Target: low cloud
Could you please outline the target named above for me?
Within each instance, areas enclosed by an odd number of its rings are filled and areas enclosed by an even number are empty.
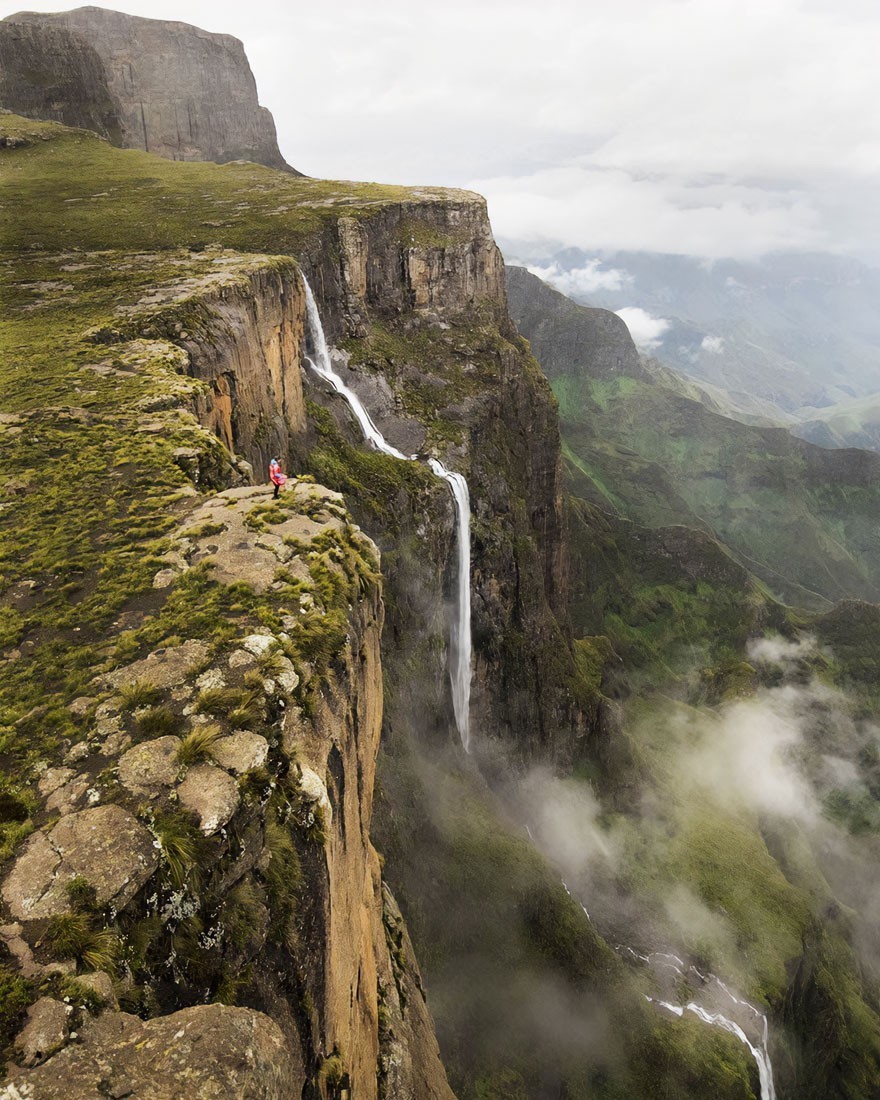
[[[820,809],[808,782],[794,763],[794,750],[802,743],[803,731],[800,719],[804,708],[809,706],[812,689],[787,685],[727,706],[715,723],[703,717],[694,720],[705,725],[697,747],[684,755],[679,765],[682,775],[711,795],[716,802],[733,810],[743,805],[756,812],[811,822],[817,819]]]
[[[705,335],[700,346],[702,351],[712,354],[722,354],[724,349],[724,338],[719,336]]]
[[[625,307],[615,312],[625,322],[635,343],[641,350],[652,351],[660,347],[663,341],[663,337],[670,327],[670,322],[666,319],[654,317],[646,311],[637,307]]]
[[[624,270],[615,268],[603,268],[601,259],[591,259],[583,266],[565,270],[556,261],[546,266],[532,265],[527,268],[530,272],[556,288],[562,293],[572,298],[587,297],[601,290],[618,291],[633,282],[632,276]]]

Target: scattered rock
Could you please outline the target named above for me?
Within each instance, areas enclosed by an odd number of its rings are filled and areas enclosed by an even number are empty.
[[[69,814],[85,796],[90,783],[89,777],[85,775],[76,775],[71,780],[55,790],[47,800],[46,808],[51,811],[56,811],[62,814]]]
[[[118,772],[120,783],[134,794],[156,798],[160,792],[157,788],[174,785],[180,772],[180,765],[177,761],[177,753],[182,740],[178,737],[169,735],[139,744],[128,750],[119,761]]]
[[[228,662],[230,669],[248,668],[252,667],[256,664],[256,660],[252,653],[250,653],[245,650],[235,650],[230,656]]]
[[[207,670],[198,677],[196,681],[196,685],[201,691],[216,689],[225,687],[226,682],[222,673],[219,669],[213,668]]]
[[[285,695],[291,696],[299,684],[300,679],[292,662],[287,657],[279,657],[277,664],[277,669],[273,674],[275,682]]]
[[[200,829],[207,836],[213,835],[232,818],[239,804],[239,793],[236,781],[222,769],[206,764],[201,764],[190,768],[177,793],[181,804],[195,813],[200,818]]]
[[[0,892],[14,918],[24,921],[45,918],[68,911],[70,906],[66,891],[67,883],[81,875],[95,888],[98,905],[104,905],[112,901],[121,909],[156,870],[158,858],[151,835],[132,815],[116,805],[106,805],[67,814],[50,831],[35,833],[23,844],[10,872],[3,882]]]
[[[88,741],[83,740],[77,743],[70,748],[65,754],[64,759],[66,763],[77,763],[85,759],[91,753],[91,747]]]
[[[254,634],[245,638],[242,643],[243,647],[249,652],[258,658],[264,655],[268,652],[277,644],[274,635],[270,634]]]
[[[81,985],[85,986],[94,991],[104,1004],[118,1010],[119,1006],[112,980],[105,971],[97,971],[92,973],[78,975],[77,982]]]
[[[188,676],[194,668],[204,663],[209,655],[209,646],[202,640],[188,640],[181,645],[157,651],[145,658],[102,677],[102,681],[110,687],[116,688],[139,681],[143,681],[160,688],[170,688],[176,686]]]
[[[127,748],[131,743],[131,738],[125,730],[120,730],[113,733],[106,738],[101,748],[102,753],[107,756],[117,756]]]
[[[153,578],[152,585],[153,589],[162,589],[170,587],[180,575],[179,571],[170,568],[166,568],[157,572]]]
[[[240,775],[263,766],[268,756],[269,743],[263,736],[247,731],[239,730],[215,742],[210,751],[213,758],[221,767]]]
[[[182,1096],[210,1100],[233,1096],[239,1100],[286,1100],[301,1093],[304,1080],[295,1068],[288,1044],[278,1026],[268,1016],[253,1010],[216,1004],[191,1007],[147,1022],[129,1014],[109,1011],[85,1022],[77,1044],[69,1044],[46,1063],[31,1070],[13,1067],[7,1080],[7,1090],[15,1088],[20,1096],[43,1100],[94,1100],[98,1097],[179,1100]]]
[[[46,798],[69,781],[74,774],[73,769],[66,767],[55,767],[47,769],[41,778],[38,784],[39,792]]]
[[[15,1052],[23,1065],[30,1067],[45,1061],[65,1044],[69,1034],[68,1019],[72,1009],[61,1002],[49,997],[42,997],[28,1008],[28,1022],[14,1041]]]
[[[307,802],[320,804],[324,812],[328,827],[332,819],[332,808],[325,783],[313,769],[303,766],[301,770],[300,785],[303,798]]]
[[[17,923],[0,926],[0,939],[8,952],[17,963],[23,977],[28,978],[35,977],[43,971],[43,967],[35,962],[32,949],[22,936],[22,926]]]
[[[76,717],[84,717],[95,703],[93,698],[83,696],[75,699],[68,706],[69,711]]]

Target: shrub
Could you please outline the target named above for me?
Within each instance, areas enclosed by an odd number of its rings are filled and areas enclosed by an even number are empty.
[[[174,887],[181,888],[188,880],[196,885],[201,881],[202,867],[207,858],[205,839],[198,831],[194,822],[181,812],[157,815],[153,822],[152,830],[159,842],[166,862],[169,877]]]
[[[119,951],[119,938],[110,930],[97,927],[95,915],[75,910],[69,913],[57,915],[50,920],[45,936],[53,951],[61,958],[73,958],[86,969],[112,971]]]

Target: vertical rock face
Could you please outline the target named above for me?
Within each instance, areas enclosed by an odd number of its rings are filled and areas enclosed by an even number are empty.
[[[31,118],[53,120],[72,126],[92,130],[117,145],[122,143],[122,128],[118,110],[108,87],[103,63],[94,48],[83,38],[61,25],[20,23],[0,21],[0,105]]]
[[[507,311],[503,260],[493,238],[484,199],[470,193],[450,190],[444,199],[389,205],[364,221],[340,218],[334,239],[303,259],[320,303],[328,336],[365,358],[365,369],[348,380],[363,387],[367,405],[398,446],[400,428],[393,417],[406,407],[408,386],[433,395],[411,411],[425,423],[431,444],[430,417],[457,424],[460,442],[435,444],[449,466],[468,476],[474,520],[472,574],[476,688],[472,701],[474,723],[484,730],[518,740],[524,753],[542,746],[567,757],[584,729],[584,719],[569,689],[573,678],[566,621],[567,555],[563,533],[560,446],[556,404],[548,384],[513,327]],[[374,370],[385,373],[396,395],[394,411],[386,417],[368,395]],[[374,330],[400,342],[400,351],[375,357],[358,349],[360,339],[369,345]]]
[[[119,144],[127,148],[139,148],[174,160],[226,162],[241,159],[289,170],[278,148],[274,123],[270,112],[258,104],[255,82],[240,41],[231,36],[210,33],[184,23],[145,19],[95,7],[83,7],[69,12],[50,14],[20,13],[10,17],[9,23],[73,32],[74,57],[70,64],[76,88],[96,88],[85,117],[101,112],[97,105],[105,101],[103,87],[110,91],[119,125]],[[14,79],[5,83],[3,105],[18,111],[20,103],[53,103],[52,97],[40,93],[41,70],[66,70],[63,39],[48,36],[28,43],[31,53],[40,53],[39,66],[17,65]],[[94,72],[94,62],[81,43],[92,48],[103,64],[103,81]],[[114,140],[118,131],[105,123],[100,132]],[[32,117],[60,118],[57,113]],[[40,51],[49,51],[47,62]]]
[[[212,392],[209,406],[200,419],[220,437],[229,450],[243,455],[257,469],[259,480],[272,455],[286,455],[291,440],[303,435],[306,426],[300,369],[300,355],[303,338],[304,296],[293,272],[278,272],[265,269],[254,273],[244,284],[207,294],[200,303],[207,312],[206,323],[180,335],[180,341],[190,355],[190,368],[195,375],[210,384]]]

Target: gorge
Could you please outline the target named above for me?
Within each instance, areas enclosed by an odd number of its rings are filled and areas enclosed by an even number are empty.
[[[872,868],[877,856],[876,455],[826,452],[772,429],[747,429],[696,400],[676,377],[641,362],[622,324],[503,267],[483,200],[471,192],[315,180],[205,146],[219,162],[115,146],[90,107],[76,122],[0,113],[5,360],[0,374],[0,1039],[9,1098],[179,1096],[494,1099],[872,1097],[880,1079]],[[88,47],[88,26],[111,21],[120,35],[127,17],[69,14],[68,23]],[[269,458],[281,456],[291,480],[276,502],[264,481]],[[96,84],[102,41],[92,41],[79,80]]]

